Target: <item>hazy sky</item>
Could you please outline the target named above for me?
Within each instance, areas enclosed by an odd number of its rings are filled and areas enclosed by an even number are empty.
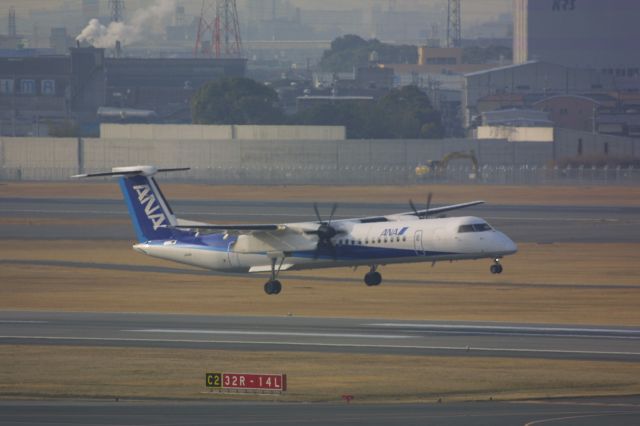
[[[288,0],[293,5],[308,9],[345,9],[364,8],[378,3],[385,10],[390,4],[394,3],[398,9],[416,9],[422,5],[429,6],[440,5],[445,6],[447,0],[312,0]],[[462,0],[463,20],[468,21],[489,20],[511,10],[512,0]],[[14,6],[18,15],[25,19],[30,9],[56,9],[64,5],[71,7],[80,7],[81,0],[0,0],[0,18],[5,22],[9,7]],[[185,5],[189,12],[199,10],[202,0],[177,0],[179,4]],[[146,4],[153,3],[153,0],[125,0],[127,10],[132,10]],[[101,0],[101,7],[105,10],[107,6],[108,0]],[[263,0],[270,4],[272,0]],[[238,0],[239,4],[243,1]]]

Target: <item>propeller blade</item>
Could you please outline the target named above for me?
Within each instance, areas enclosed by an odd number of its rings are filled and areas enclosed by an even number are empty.
[[[318,221],[322,223],[322,220],[320,215],[319,212],[317,203],[314,202],[313,206],[316,216],[318,220]]]
[[[433,196],[432,192],[429,192],[428,195],[427,199],[426,210],[424,216],[425,219],[427,219],[429,214],[430,204],[431,206],[432,194]]]
[[[416,208],[412,200],[410,199],[409,198],[409,203],[412,209],[417,217],[420,218],[420,217]]]
[[[332,205],[332,209],[329,218],[328,223],[329,225],[332,221],[334,214],[335,213],[338,206],[337,203],[335,203]]]

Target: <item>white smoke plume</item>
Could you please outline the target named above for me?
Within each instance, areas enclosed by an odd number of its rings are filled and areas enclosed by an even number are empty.
[[[113,48],[118,40],[121,42],[122,46],[126,46],[141,40],[149,35],[161,33],[164,27],[175,11],[176,5],[176,0],[156,0],[154,4],[148,8],[136,10],[132,17],[125,22],[112,22],[107,26],[103,25],[96,19],[91,19],[87,25],[76,38],[76,40],[82,42],[86,41],[95,47],[102,48]]]

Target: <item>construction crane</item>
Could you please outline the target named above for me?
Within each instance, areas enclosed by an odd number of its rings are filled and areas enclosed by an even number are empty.
[[[445,174],[450,161],[462,159],[470,161],[472,166],[471,171],[469,175],[469,179],[474,180],[479,177],[479,166],[477,158],[474,151],[456,151],[448,153],[440,160],[429,160],[422,164],[418,165],[415,170],[415,174],[417,178],[422,180],[438,178],[443,178]]]

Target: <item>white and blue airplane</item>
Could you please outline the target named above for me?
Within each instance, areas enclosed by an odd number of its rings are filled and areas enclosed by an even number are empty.
[[[278,294],[283,287],[277,277],[281,271],[288,271],[321,268],[366,266],[370,268],[363,279],[367,286],[376,286],[382,282],[382,276],[377,270],[380,265],[419,262],[433,262],[487,258],[492,259],[491,273],[498,274],[502,272],[501,257],[516,253],[518,247],[511,239],[479,217],[433,217],[443,213],[484,203],[480,201],[430,208],[430,194],[425,209],[418,210],[410,200],[413,211],[389,215],[333,220],[337,205],[333,205],[328,220],[323,220],[315,203],[316,221],[292,223],[219,225],[177,219],[153,176],[159,172],[181,171],[186,169],[158,169],[153,166],[113,167],[111,172],[75,175],[74,178],[105,176],[120,176],[120,186],[139,241],[132,247],[138,252],[155,257],[222,272],[237,273],[271,272],[270,278],[263,287],[267,294]]]

